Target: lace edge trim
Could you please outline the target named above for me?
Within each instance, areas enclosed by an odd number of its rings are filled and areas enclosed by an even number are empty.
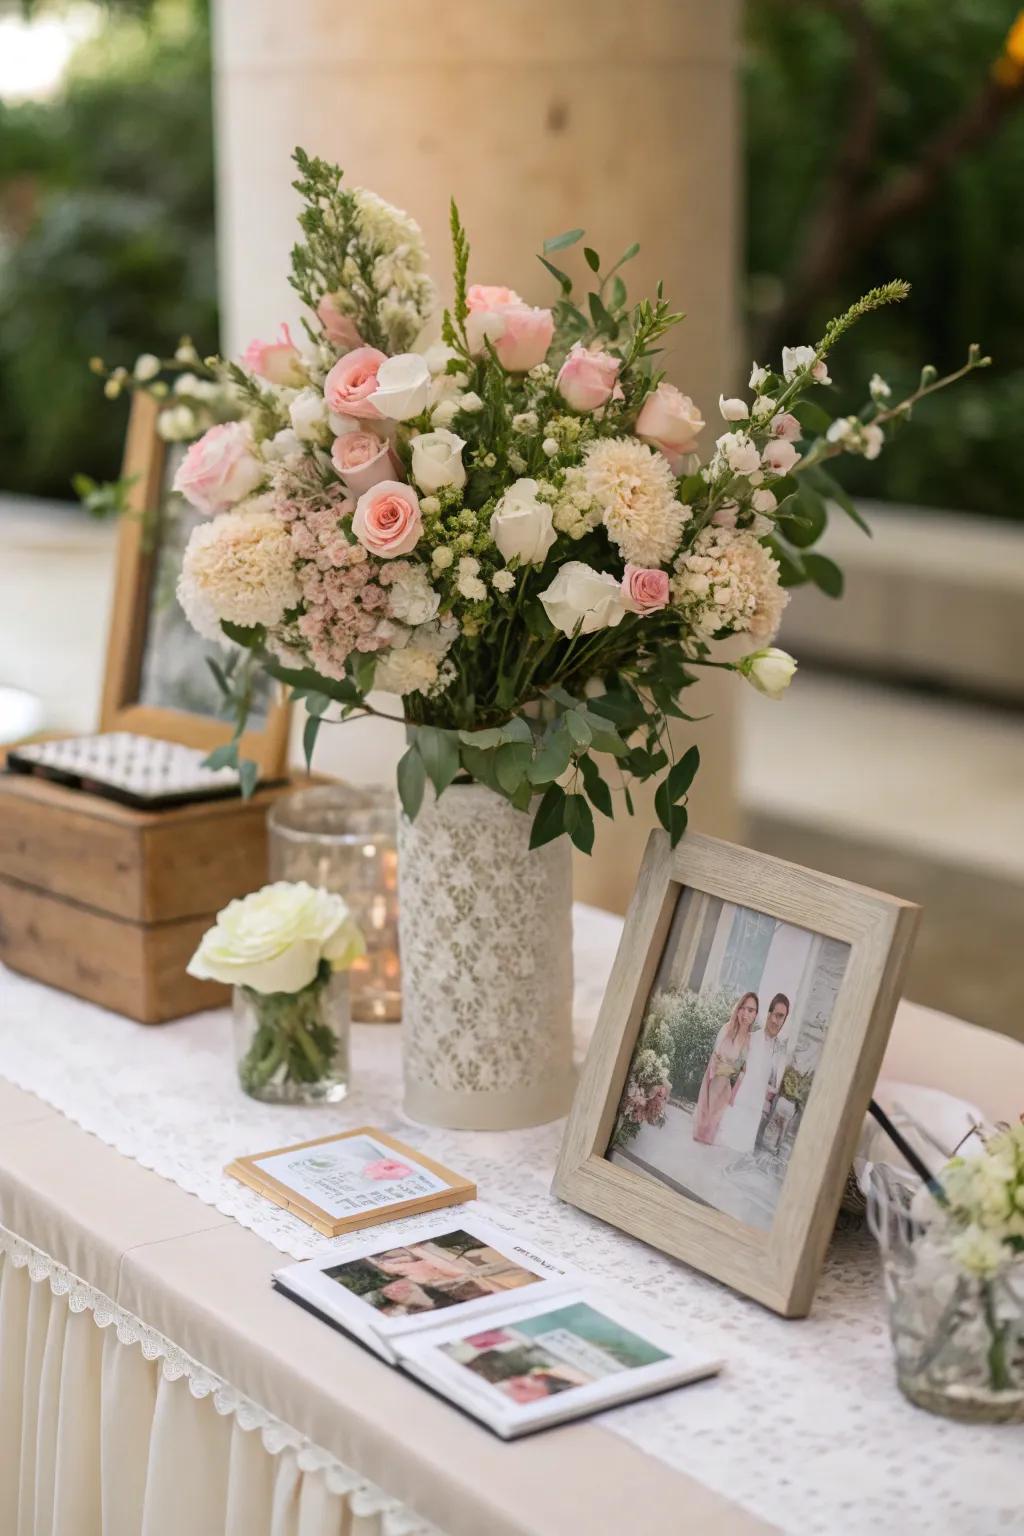
[[[53,1296],[66,1296],[71,1313],[90,1312],[95,1325],[102,1330],[112,1326],[121,1345],[138,1344],[146,1361],[162,1361],[162,1374],[169,1382],[185,1378],[193,1398],[211,1397],[217,1414],[233,1416],[243,1431],[259,1430],[265,1450],[275,1456],[293,1449],[300,1471],[323,1475],[329,1493],[348,1497],[353,1514],[359,1517],[381,1515],[383,1536],[443,1536],[442,1532],[409,1508],[239,1391],[221,1377],[43,1251],[0,1224],[0,1254],[10,1260],[15,1269],[26,1268],[32,1283],[48,1282]]]

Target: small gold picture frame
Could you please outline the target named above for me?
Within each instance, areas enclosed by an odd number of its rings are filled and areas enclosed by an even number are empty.
[[[231,741],[234,725],[219,713],[220,695],[206,658],[224,660],[232,648],[226,639],[222,648],[193,631],[176,601],[175,589],[185,542],[193,524],[201,518],[171,488],[180,448],[168,448],[157,432],[158,402],[141,390],[132,400],[122,474],[130,483],[127,512],[120,519],[113,603],[108,638],[100,727],[103,732],[123,731],[163,739],[208,752]],[[257,682],[249,726],[239,742],[239,757],[257,762],[263,780],[279,777],[286,768],[289,710],[276,684],[261,674]]]
[[[559,1196],[790,1317],[808,1311],[893,1018],[920,909],[910,903],[692,832],[672,851],[667,833],[652,832],[606,993],[566,1128],[553,1186]]]
[[[235,1159],[224,1170],[276,1205],[293,1213],[328,1237],[475,1199],[476,1184],[371,1125],[347,1131]]]

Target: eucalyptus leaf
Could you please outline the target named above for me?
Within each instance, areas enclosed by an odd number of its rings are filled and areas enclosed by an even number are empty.
[[[495,775],[500,786],[509,795],[513,795],[522,783],[532,760],[532,745],[517,741],[508,743],[498,748],[495,754]]]
[[[422,758],[414,746],[410,746],[399,761],[397,767],[397,787],[403,810],[410,821],[414,820],[421,808],[426,782],[426,768]]]
[[[583,853],[588,854],[592,851],[595,832],[593,815],[586,797],[578,793],[573,793],[566,797],[564,813],[564,823],[565,829],[574,845]]]
[[[571,246],[579,241],[585,232],[582,228],[575,228],[544,241],[543,248],[545,254],[550,254]]]
[[[313,755],[318,734],[322,721],[322,715],[310,712],[307,717],[303,731],[303,748],[307,771],[311,769]]]
[[[416,728],[414,744],[423,762],[436,794],[440,797],[459,771],[459,751],[453,734],[430,725],[421,725]]]
[[[564,790],[558,784],[551,784],[542,797],[538,806],[532,826],[529,847],[533,849],[539,848],[562,834],[565,829],[564,821],[566,798]]]
[[[588,754],[578,759],[582,778],[586,792],[594,806],[610,820],[614,815],[612,798],[610,788],[601,775],[593,759]]]
[[[238,770],[241,793],[243,800],[247,800],[251,798],[258,784],[260,771],[258,763],[250,759],[245,759],[240,762]]]
[[[814,553],[806,553],[802,559],[807,576],[822,592],[833,598],[838,598],[842,595],[844,584],[843,572],[829,557]]]

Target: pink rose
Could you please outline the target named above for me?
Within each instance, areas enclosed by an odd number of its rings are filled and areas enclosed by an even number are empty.
[[[378,1181],[387,1181],[408,1176],[414,1171],[407,1165],[394,1159],[382,1158],[365,1165],[362,1171],[365,1177]]]
[[[554,319],[551,310],[527,306],[513,290],[503,287],[473,285],[466,294],[470,312],[466,325],[467,338],[471,352],[477,356],[485,350],[485,338],[490,340],[501,363],[509,372],[524,372],[544,361],[554,333]]]
[[[801,456],[791,441],[783,437],[771,439],[762,450],[761,462],[770,472],[781,475],[787,474],[799,460]]]
[[[230,422],[214,426],[190,446],[174,477],[173,489],[185,497],[200,512],[212,516],[235,504],[254,491],[264,477],[264,465],[255,457],[251,428],[244,422]]]
[[[667,572],[656,568],[645,568],[627,563],[622,581],[623,600],[628,610],[637,613],[650,613],[665,607],[669,600],[669,577]]]
[[[275,385],[297,387],[306,380],[299,351],[292,340],[288,325],[281,323],[279,339],[275,342],[264,342],[255,338],[247,347],[242,357],[242,365],[251,372],[265,378]]]
[[[328,340],[336,346],[352,349],[362,346],[362,340],[351,317],[341,312],[334,297],[330,295],[324,295],[318,303],[316,312]]]
[[[557,376],[557,388],[572,410],[583,412],[593,411],[606,404],[609,399],[623,397],[618,382],[618,375],[622,360],[607,352],[596,348],[586,348],[577,342],[571,349]]]
[[[773,437],[782,439],[794,443],[800,440],[802,433],[801,425],[795,416],[790,413],[779,413],[772,417],[770,424],[770,431]]]
[[[385,480],[377,483],[359,497],[352,526],[356,538],[371,553],[384,560],[411,553],[420,536],[422,521],[418,496],[411,487],[394,480]]]
[[[393,479],[396,472],[388,443],[369,431],[360,430],[344,434],[335,439],[331,451],[332,462],[351,494],[358,497],[382,480]]]
[[[501,285],[474,284],[469,286],[467,293],[467,303],[470,311],[485,311],[506,308],[513,305],[522,306],[525,301],[511,288]]]
[[[361,346],[348,353],[331,368],[324,382],[324,395],[330,412],[359,418],[379,418],[380,413],[367,397],[376,392],[378,370],[387,359],[384,353],[373,347]]]
[[[653,392],[648,395],[638,416],[634,428],[636,435],[660,451],[669,461],[674,473],[679,474],[684,457],[695,452],[697,435],[704,429],[705,422],[691,398],[683,394],[672,384],[662,381]]]

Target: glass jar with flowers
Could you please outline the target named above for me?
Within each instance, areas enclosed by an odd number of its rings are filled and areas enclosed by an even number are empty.
[[[348,1091],[348,1038],[351,1018],[348,969],[364,952],[364,940],[341,896],[301,883],[276,882],[227,905],[202,940],[187,969],[194,976],[232,986],[236,1057],[241,1087],[254,1098],[277,1103],[335,1103]]]
[[[948,1417],[979,1422],[1024,1422],[1024,1124],[982,1137],[979,1153],[951,1158],[932,1182],[912,1189],[886,1165],[872,1168],[868,1205],[869,1220],[881,1244],[899,1388],[913,1403]]]

